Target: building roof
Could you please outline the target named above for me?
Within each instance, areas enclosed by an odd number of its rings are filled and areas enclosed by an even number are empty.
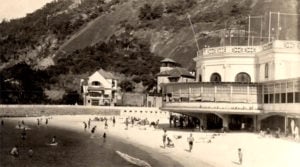
[[[162,60],[159,62],[164,63],[169,62],[173,63],[177,63],[177,62],[169,58],[166,58]]]
[[[101,75],[106,79],[115,79],[115,76],[110,72],[108,72],[102,69],[98,70],[97,72]]]
[[[164,71],[161,72],[156,75],[159,76],[168,76],[172,78],[181,77],[181,76],[189,78],[195,78],[187,69],[180,67],[175,67],[175,68],[170,70]]]

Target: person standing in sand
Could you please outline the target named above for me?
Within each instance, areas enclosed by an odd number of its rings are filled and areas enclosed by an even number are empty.
[[[116,122],[115,118],[114,116],[112,120],[113,122],[113,127],[114,127]]]
[[[96,130],[96,127],[98,126],[94,126],[91,131],[92,134],[94,134]]]
[[[89,117],[88,123],[88,127],[90,130],[91,120]]]
[[[164,128],[163,141],[163,148],[165,148],[166,144],[167,136],[167,132]]]
[[[125,121],[126,128],[124,129],[128,130],[128,125],[129,123],[128,116]]]
[[[104,125],[105,129],[108,129],[108,125],[107,120],[106,118]]]
[[[84,131],[86,131],[87,127],[87,123],[85,122],[83,122],[84,126]]]
[[[191,152],[193,147],[194,139],[192,133],[190,133],[190,137],[187,138],[189,146],[189,152]]]
[[[242,165],[243,157],[243,156],[241,148],[238,148],[238,152],[239,164]]]
[[[106,133],[104,131],[103,138],[103,142],[107,141],[106,140]]]

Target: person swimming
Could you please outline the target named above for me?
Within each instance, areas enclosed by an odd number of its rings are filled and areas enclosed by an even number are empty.
[[[19,146],[15,145],[10,152],[11,155],[15,157],[18,157],[19,155],[18,147]]]
[[[56,140],[56,136],[53,136],[49,145],[52,146],[57,146],[58,144]]]

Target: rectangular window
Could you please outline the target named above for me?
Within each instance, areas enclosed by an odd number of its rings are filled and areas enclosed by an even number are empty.
[[[267,62],[265,65],[265,78],[268,78],[269,72],[269,64]]]
[[[287,103],[293,103],[293,93],[291,92],[290,91],[287,95]]]
[[[281,103],[286,103],[286,93],[281,93]]]
[[[264,94],[264,103],[267,103],[265,104],[269,103],[268,100],[268,94]]]
[[[280,103],[280,95],[281,94],[277,93],[275,95],[275,103]]]
[[[274,103],[274,94],[269,94],[270,99],[269,103]]]
[[[295,101],[296,103],[300,103],[300,92],[295,92]]]

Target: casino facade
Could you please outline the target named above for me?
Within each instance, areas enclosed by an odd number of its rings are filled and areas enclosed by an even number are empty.
[[[194,60],[196,63],[196,81],[180,83],[176,82],[163,84],[161,85],[163,97],[163,105],[161,109],[198,118],[201,125],[206,129],[218,129],[223,127],[232,130],[240,130],[243,123],[244,128],[253,131],[263,130],[269,128],[274,130],[279,128],[283,131],[289,128],[291,120],[295,121],[296,125],[300,126],[300,92],[300,41],[275,40],[266,44],[255,46],[228,46],[205,48],[198,52]]]

